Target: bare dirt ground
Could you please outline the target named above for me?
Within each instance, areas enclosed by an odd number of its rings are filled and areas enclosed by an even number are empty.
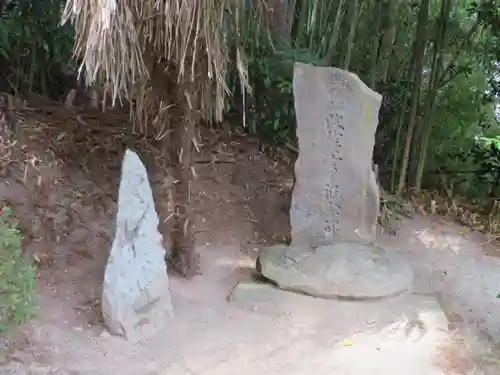
[[[125,147],[132,147],[138,150],[149,171],[157,206],[164,231],[169,228],[171,183],[170,173],[160,146],[122,135],[126,117],[112,113],[105,117],[64,114],[57,108],[41,111],[25,112],[19,126],[17,141],[9,142],[3,139],[0,152],[0,200],[13,206],[24,237],[24,252],[38,263],[39,306],[38,317],[20,331],[16,338],[5,340],[0,357],[0,374],[138,374],[231,374],[235,371],[226,363],[228,355],[237,360],[243,374],[278,370],[287,374],[306,374],[283,363],[279,369],[269,360],[288,351],[287,358],[301,358],[319,373],[332,373],[333,367],[320,370],[324,353],[316,353],[313,345],[292,346],[298,332],[282,333],[290,330],[290,321],[264,319],[261,315],[227,309],[227,296],[237,282],[250,278],[256,255],[261,247],[285,240],[289,233],[288,213],[292,181],[293,155],[285,152],[261,153],[259,141],[241,133],[224,130],[203,130],[201,135],[202,151],[197,157],[197,177],[194,190],[196,244],[201,256],[201,275],[189,282],[170,275],[177,320],[166,340],[157,339],[135,348],[117,338],[109,337],[103,327],[98,306],[105,263],[112,242],[121,159]],[[453,305],[457,300],[455,286],[472,280],[458,277],[468,264],[474,267],[483,254],[496,256],[498,243],[451,223],[428,217],[418,217],[404,222],[397,236],[380,235],[379,243],[406,253],[417,269],[418,292],[439,295],[443,303]],[[464,374],[478,366],[489,370],[498,365],[494,354],[471,348],[468,332],[476,338],[478,331],[488,331],[489,320],[471,332],[468,327],[478,319],[474,313],[465,321],[462,306],[451,306],[449,319],[454,323],[454,341],[442,346],[437,353],[446,374]],[[257,348],[252,354],[245,353],[238,338],[242,335]],[[318,329],[322,327],[309,316],[306,327]],[[207,327],[219,321],[220,333],[214,342],[214,327]],[[339,340],[336,335],[325,345],[325,349]],[[489,307],[498,307],[497,301],[489,301]],[[183,358],[182,366],[172,358]]]

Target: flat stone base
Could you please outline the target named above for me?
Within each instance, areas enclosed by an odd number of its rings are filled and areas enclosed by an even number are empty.
[[[448,320],[435,297],[416,295],[408,293],[393,297],[377,300],[355,300],[349,301],[318,298],[281,290],[269,284],[257,282],[243,282],[236,285],[228,299],[233,304],[243,309],[268,315],[281,316],[285,315],[289,316],[307,314],[315,310],[319,316],[323,312],[331,312],[332,319],[339,320],[348,316],[356,320],[359,316],[361,321],[367,321],[367,328],[373,328],[377,325],[390,325],[396,322],[401,323],[405,321],[413,323],[420,322],[420,326],[425,325],[439,329],[448,330]]]
[[[448,321],[438,302],[434,297],[414,295],[409,293],[395,297],[372,301],[346,301],[321,299],[280,290],[268,284],[247,282],[238,284],[229,297],[230,304],[240,309],[258,314],[273,316],[277,320],[285,319],[290,322],[290,329],[295,330],[302,326],[300,337],[305,337],[319,347],[318,352],[329,346],[328,354],[323,365],[335,374],[359,374],[382,373],[392,375],[404,373],[408,375],[426,374],[435,375],[447,375],[447,359],[441,355],[441,348],[452,340],[448,329]],[[300,374],[310,373],[305,369],[295,373]],[[329,373],[318,368],[315,373]],[[299,344],[291,341],[290,346]],[[311,325],[317,329],[310,330]]]
[[[323,298],[336,298],[340,297],[358,299],[380,298],[394,295],[410,289],[413,281],[413,271],[408,262],[399,254],[375,247],[353,243],[339,243],[320,247],[314,250],[295,246],[279,245],[264,249],[259,256],[257,263],[257,270],[266,278],[274,283],[281,289],[303,293],[311,296]]]

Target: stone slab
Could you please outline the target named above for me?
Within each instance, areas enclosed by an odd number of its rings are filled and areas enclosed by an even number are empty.
[[[303,334],[298,337],[303,340],[306,336],[316,347],[319,352],[329,346],[328,356],[323,358],[323,362],[314,364],[315,373],[328,373],[327,369],[332,373],[345,375],[358,374],[446,374],[446,365],[439,356],[440,347],[449,341],[448,321],[435,297],[408,294],[376,301],[345,301],[320,299],[279,290],[270,285],[259,283],[245,282],[237,285],[229,297],[230,303],[240,309],[275,317],[286,316],[291,328],[296,328],[298,323],[317,327],[314,331],[303,330]],[[289,366],[294,369],[296,374],[305,374],[309,373],[305,367],[301,369],[298,364]],[[290,347],[299,344],[297,339],[290,342]],[[310,356],[310,364],[315,363],[314,356]],[[301,361],[301,357],[296,359],[297,363]],[[405,365],[412,367],[405,370]]]
[[[420,322],[426,329],[448,331],[448,320],[437,299],[432,296],[413,294],[409,292],[401,295],[379,300],[327,300],[281,290],[271,285],[264,283],[247,281],[238,283],[228,297],[229,302],[239,307],[249,311],[278,316],[308,313],[315,310],[319,316],[324,312],[334,311],[336,319],[351,317],[354,319],[348,319],[351,323],[355,321],[366,323],[366,331],[381,329],[387,336],[398,337],[390,333],[396,332],[396,327],[403,328],[400,324]],[[404,330],[398,332],[402,334],[412,333]],[[327,318],[331,318],[333,314],[327,314]],[[358,325],[356,331],[361,330]],[[353,309],[359,312],[353,313]]]
[[[294,69],[293,88],[297,127],[296,132],[300,151],[295,166],[295,182],[290,213],[292,244],[306,244],[315,247],[330,243],[334,240],[340,242],[362,241],[369,242],[374,240],[379,207],[379,192],[375,174],[372,168],[372,159],[376,128],[378,124],[378,113],[382,99],[381,95],[371,90],[354,74],[332,67],[317,67],[297,62]]]

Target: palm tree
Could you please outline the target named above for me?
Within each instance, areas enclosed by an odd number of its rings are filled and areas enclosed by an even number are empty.
[[[197,271],[197,257],[194,251],[194,237],[192,233],[192,217],[189,207],[191,182],[193,177],[193,148],[196,125],[200,119],[220,121],[223,114],[225,99],[229,92],[226,81],[230,59],[230,50],[235,52],[234,60],[242,86],[247,87],[246,65],[237,43],[240,2],[229,0],[67,0],[63,15],[63,23],[70,21],[76,29],[75,53],[82,61],[80,68],[88,85],[100,82],[113,102],[124,99],[132,103],[133,118],[137,120],[144,134],[155,134],[158,139],[167,139],[166,131],[173,123],[169,146],[176,158],[175,179],[175,223],[172,235],[173,239],[172,264],[185,278],[195,275]]]

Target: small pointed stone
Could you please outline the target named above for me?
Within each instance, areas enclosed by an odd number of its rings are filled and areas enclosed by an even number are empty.
[[[162,245],[162,237],[158,230],[158,219],[146,170],[136,153],[126,150],[123,162],[119,194],[115,236],[105,272],[102,299],[102,310],[105,323],[111,334],[122,336],[131,342],[147,338],[166,326],[172,313],[172,309],[168,277],[164,260],[165,251]]]

